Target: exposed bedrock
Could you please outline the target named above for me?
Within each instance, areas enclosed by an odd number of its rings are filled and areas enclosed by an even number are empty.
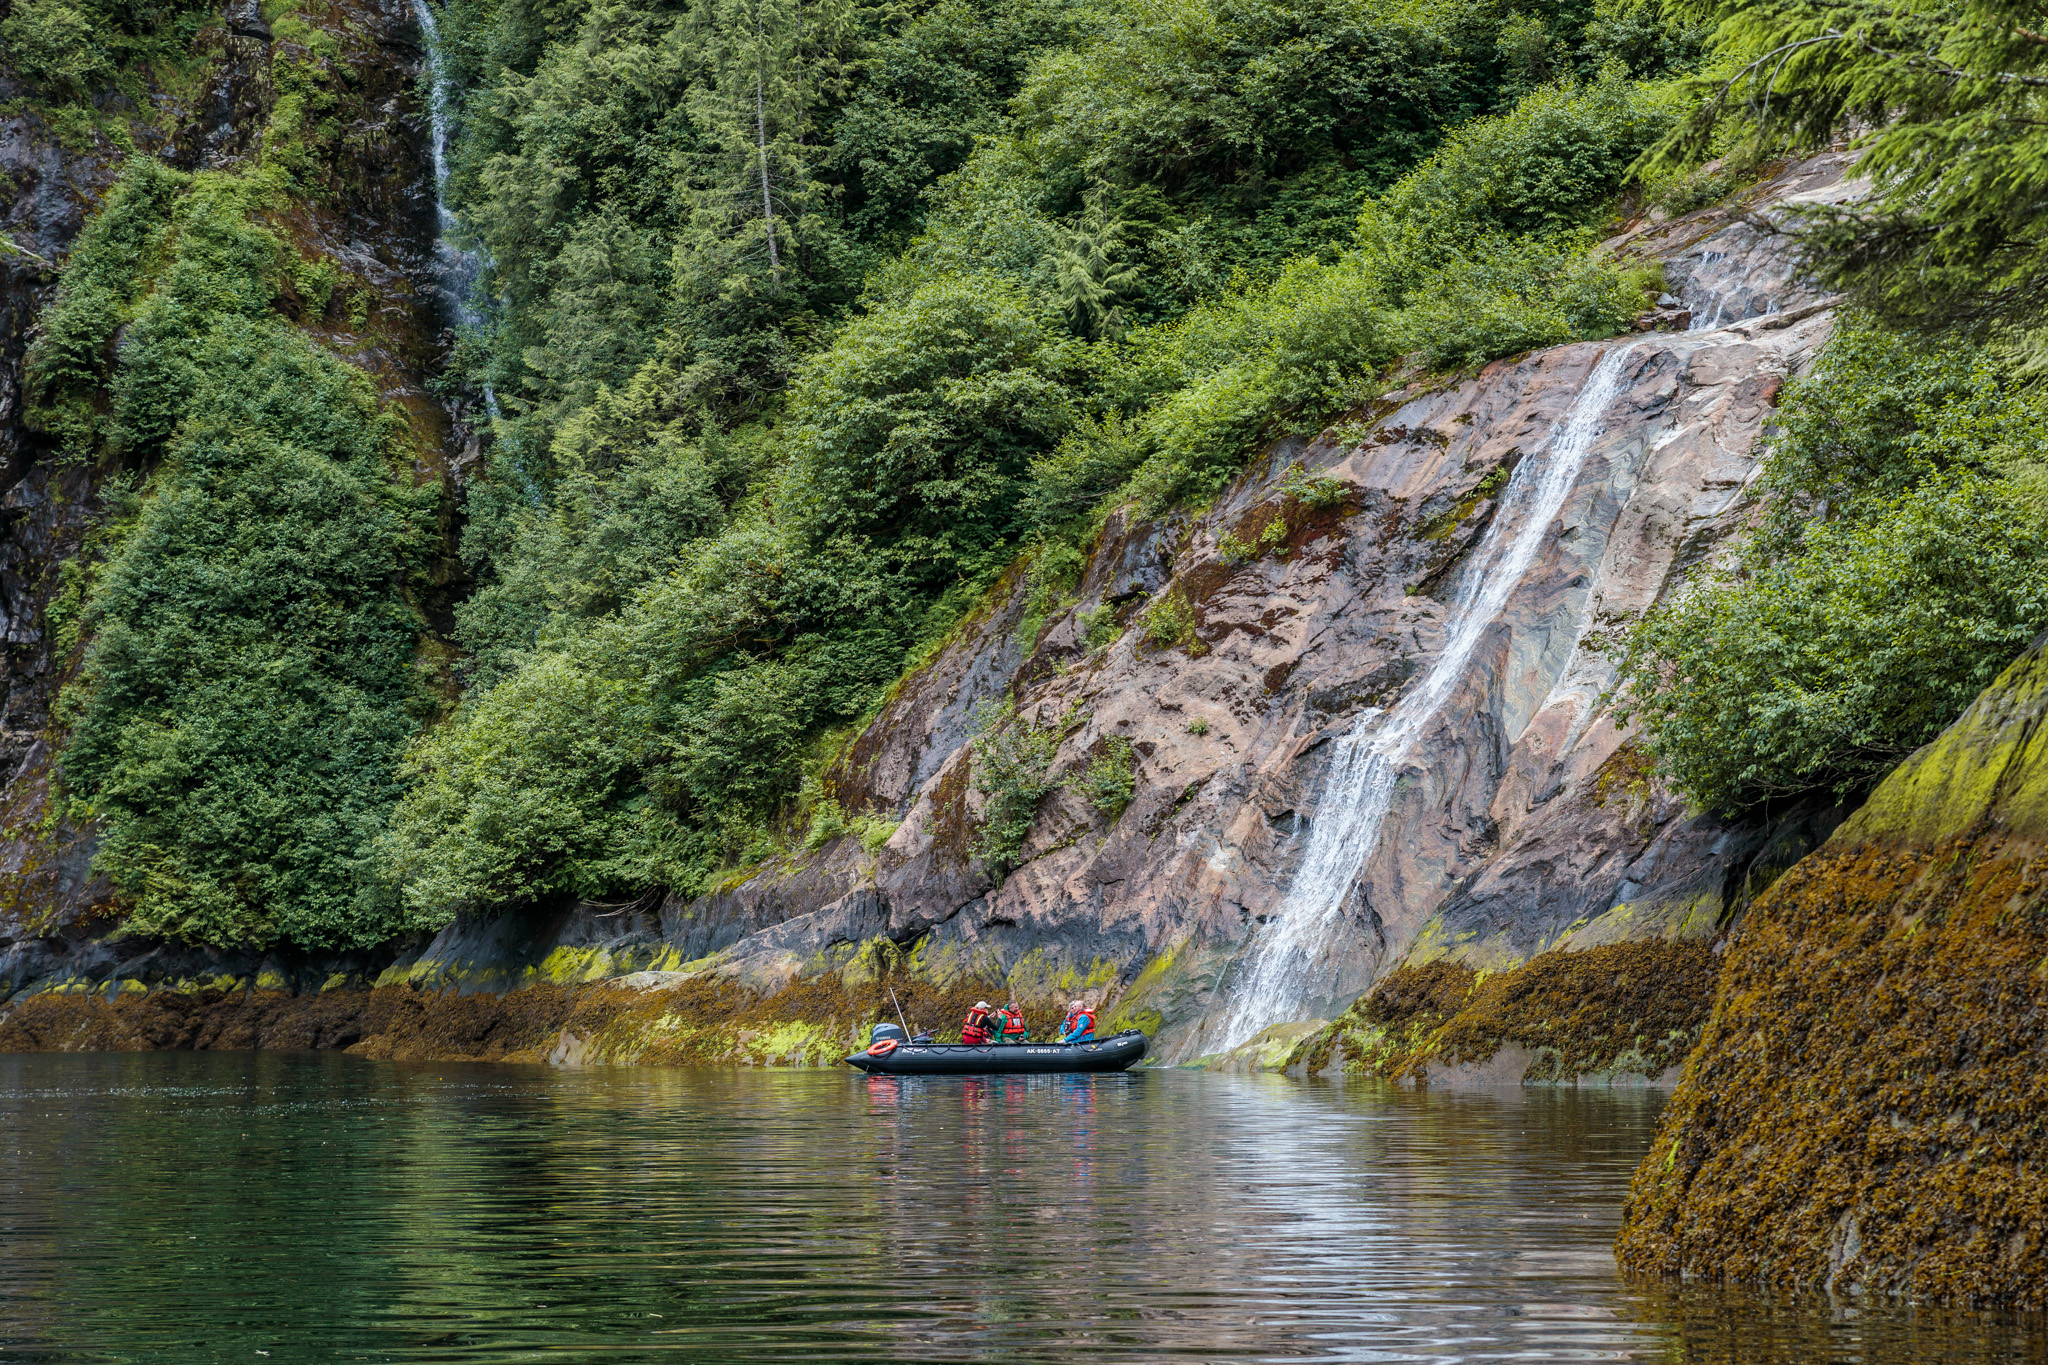
[[[1078,992],[1104,999],[1108,1022],[1155,1032],[1158,1060],[1274,1065],[1396,967],[1445,960],[1494,972],[1545,954],[1644,941],[1712,943],[1771,879],[1828,836],[1839,813],[1807,806],[1736,824],[1694,814],[1658,782],[1603,705],[1617,633],[1741,527],[1761,431],[1782,383],[1812,359],[1830,329],[1827,303],[1800,292],[1782,239],[1716,210],[1631,231],[1621,248],[1661,260],[1689,306],[1696,291],[1739,320],[1711,329],[1646,331],[1497,362],[1474,376],[1399,389],[1308,441],[1280,441],[1205,512],[1149,522],[1125,512],[1109,518],[1071,595],[1025,638],[1030,581],[1021,567],[904,683],[826,779],[844,808],[902,821],[872,850],[853,836],[768,864],[740,884],[691,902],[654,893],[630,904],[539,907],[457,924],[379,971],[380,989],[463,995],[532,985],[635,990],[652,1000],[718,981],[748,1018],[788,1015],[801,991],[836,982],[829,1042],[757,1049],[759,1061],[825,1057],[859,1026],[878,959],[938,996],[963,982],[997,984],[1042,1008]],[[1136,796],[1113,821],[1066,787],[1047,797],[1015,867],[999,881],[971,854],[984,800],[974,781],[969,722],[976,703],[1008,692],[1027,721],[1062,729],[1055,771],[1071,777],[1122,739],[1135,759]],[[1366,821],[1331,769],[1399,729]],[[127,972],[111,962],[78,973],[19,964],[14,988],[118,991]],[[1840,157],[1797,166],[1762,196],[1845,194]],[[1670,1040],[1655,1049],[1600,1053],[1599,1072],[1667,1069]],[[629,1058],[659,1051],[615,1027],[595,1054]],[[1298,890],[1320,826],[1325,901]],[[167,967],[137,989],[192,989],[195,973]]]
[[[1762,895],[1730,941],[1708,1024],[1635,1180],[1617,1252],[1625,1268],[1708,1280],[1762,1283],[1845,1296],[1869,1294],[2038,1308],[2048,1301],[2048,1101],[2041,1063],[2048,1037],[2048,641],[2038,641],[1960,719],[1893,773],[1823,847]]]

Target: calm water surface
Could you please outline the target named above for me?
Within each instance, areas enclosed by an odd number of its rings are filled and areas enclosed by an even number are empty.
[[[708,1072],[381,1064],[327,1054],[104,1054],[0,1059],[0,1359],[11,1361],[964,1361],[1043,1362],[1287,1360],[1430,1361],[1996,1362],[2045,1359],[2040,1324],[1975,1314],[1878,1311],[1632,1284],[1617,1277],[1609,1250],[1628,1176],[1650,1139],[1660,1098],[1642,1093],[1507,1092],[1447,1095],[1196,1074],[896,1080],[833,1072]]]

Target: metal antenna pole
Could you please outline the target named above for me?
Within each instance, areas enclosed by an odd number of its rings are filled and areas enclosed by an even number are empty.
[[[903,1027],[907,1038],[910,1033],[899,1002],[892,987],[888,987],[892,1002],[897,1010],[899,1017],[899,1024]]]

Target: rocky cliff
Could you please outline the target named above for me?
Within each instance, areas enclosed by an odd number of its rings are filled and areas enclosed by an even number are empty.
[[[188,51],[66,100],[21,81],[0,52],[0,170],[0,453],[0,763],[8,777],[0,803],[0,990],[118,981],[278,979],[280,969],[318,985],[355,961],[253,963],[240,956],[118,938],[111,890],[90,872],[93,832],[73,827],[51,794],[54,702],[78,664],[75,619],[81,582],[103,552],[107,481],[146,472],[70,455],[32,420],[24,378],[24,356],[80,231],[132,159],[150,158],[184,172],[236,178],[271,169],[288,188],[265,207],[262,225],[300,259],[333,269],[320,297],[288,290],[274,305],[282,318],[373,377],[383,403],[402,416],[417,482],[442,485],[441,534],[451,541],[462,442],[458,422],[426,389],[448,345],[446,308],[438,295],[436,189],[420,78],[425,58],[412,12],[399,0],[350,0],[266,9],[239,0],[197,26]],[[412,603],[430,632],[445,625],[458,570],[452,553],[441,554],[432,581],[412,586]]]
[[[547,905],[457,925],[393,959],[226,961],[163,945],[19,937],[0,969],[13,995],[0,1046],[39,1047],[322,1041],[381,1053],[825,1061],[882,1008],[889,990],[934,1024],[980,993],[1011,992],[1046,1011],[1077,991],[1105,998],[1109,1023],[1145,1026],[1168,1063],[1352,1065],[1391,1035],[1346,1006],[1398,970],[1499,974],[1526,962],[1601,963],[1628,949],[1648,990],[1617,993],[1595,1022],[1612,1045],[1561,1050],[1513,1033],[1499,1007],[1459,1056],[1491,1077],[1660,1076],[1696,1031],[1708,973],[1697,963],[1763,886],[1827,835],[1837,815],[1808,807],[1737,825],[1690,813],[1656,779],[1605,710],[1612,635],[1742,524],[1760,430],[1782,381],[1810,360],[1830,327],[1827,304],[1800,291],[1781,241],[1727,208],[1634,227],[1614,248],[1663,265],[1673,302],[1629,335],[1503,360],[1474,375],[1401,387],[1310,440],[1282,440],[1206,510],[1151,521],[1126,508],[1102,525],[1078,582],[1059,585],[1021,563],[887,703],[827,775],[827,788],[860,830],[780,859],[693,903],[655,893],[627,905]],[[1021,851],[1000,879],[972,852],[985,805],[969,743],[976,706],[1009,695],[1022,724],[1058,732],[1052,775],[1076,778],[1092,760],[1129,753],[1134,790],[1113,816],[1068,784],[1045,799]],[[1840,156],[1793,166],[1747,204],[1846,193]]]
[[[1830,840],[1761,897],[1731,941],[1708,1025],[1634,1182],[1618,1252],[1624,1267],[1700,1279],[1764,1283],[1847,1296],[1869,1294],[2040,1307],[2048,1274],[2041,1057],[2048,1035],[2048,645],[2039,641],[1949,729],[1896,770]]]

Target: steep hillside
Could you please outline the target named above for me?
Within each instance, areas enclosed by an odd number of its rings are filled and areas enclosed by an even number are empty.
[[[67,794],[54,786],[58,750],[97,709],[115,746],[134,743],[136,722],[192,745],[143,782],[184,781],[194,801],[219,798],[210,817],[187,805],[187,831],[153,830],[137,853],[178,878],[198,870],[207,821],[271,820],[282,835],[297,783],[316,803],[329,799],[305,770],[286,778],[284,722],[260,687],[242,690],[250,711],[234,720],[175,678],[212,649],[270,649],[291,635],[318,651],[318,629],[283,621],[351,599],[388,633],[391,690],[433,685],[455,568],[448,556],[459,433],[425,384],[444,359],[447,319],[437,297],[435,193],[413,16],[401,3],[131,15],[70,54],[92,78],[49,74],[60,54],[12,51],[24,69],[37,57],[40,84],[5,67],[7,197],[0,391],[0,481],[5,483],[5,806],[0,831],[0,925],[9,979],[105,970],[119,953],[99,942],[126,912],[89,863],[105,846],[103,816],[80,816],[82,763]],[[186,633],[149,642],[148,607],[132,618],[142,690],[118,713],[107,688],[79,689],[83,644],[120,615],[105,590],[111,574],[137,574],[143,599],[169,585]],[[359,505],[372,538],[360,565],[341,573],[338,548]],[[201,582],[192,555],[243,565],[255,579]],[[246,611],[249,622],[269,612],[254,641],[200,638]],[[269,792],[255,798],[221,795],[228,772]],[[371,645],[362,616],[339,627],[357,651]],[[296,721],[334,761],[331,741],[304,710]],[[224,724],[208,742],[186,720],[207,711]],[[287,393],[320,412],[291,419],[276,404]],[[314,429],[331,416],[358,425],[354,434]],[[174,503],[199,518],[181,531],[169,520]],[[206,950],[173,948],[170,955],[203,967]],[[273,666],[330,668],[319,661],[271,659]],[[338,594],[317,608],[298,594]]]
[[[369,1050],[458,1052],[826,1061],[895,989],[934,1023],[978,993],[1015,992],[1043,1011],[1077,991],[1107,996],[1114,1021],[1148,1027],[1169,1062],[1229,1051],[1268,1065],[1397,964],[1445,958],[1495,971],[1544,953],[1638,940],[1710,941],[1768,879],[1824,836],[1833,818],[1819,807],[1738,823],[1686,813],[1604,714],[1609,634],[1736,528],[1772,395],[1828,335],[1828,310],[1792,286],[1781,247],[1717,210],[1643,228],[1621,245],[1661,261],[1681,304],[1644,321],[1647,332],[1502,361],[1465,380],[1399,389],[1312,441],[1281,442],[1203,514],[1148,522],[1129,509],[1105,522],[1073,587],[1051,600],[1026,566],[1003,580],[852,742],[824,780],[857,825],[705,896],[537,908],[460,921],[382,972],[379,991],[347,1007]],[[1325,825],[1344,846],[1360,843],[1357,792],[1344,796],[1339,757],[1406,688],[1430,700],[1386,787],[1384,825],[1349,897],[1289,902]],[[254,982],[111,964],[35,981],[27,993],[102,992],[143,1022],[64,1023],[55,1003],[18,1003],[2,1036],[23,1047],[157,1029],[173,1040],[213,1026],[164,1024],[149,989],[238,992]],[[1012,734],[1041,744],[1034,783],[1048,790],[998,881],[983,842],[1000,789],[972,767],[976,708],[1013,694]],[[1839,157],[1788,172],[1770,196],[1839,194]],[[476,996],[537,985],[526,1004]],[[283,963],[263,985],[290,987]],[[1270,965],[1276,940],[1296,957]]]

